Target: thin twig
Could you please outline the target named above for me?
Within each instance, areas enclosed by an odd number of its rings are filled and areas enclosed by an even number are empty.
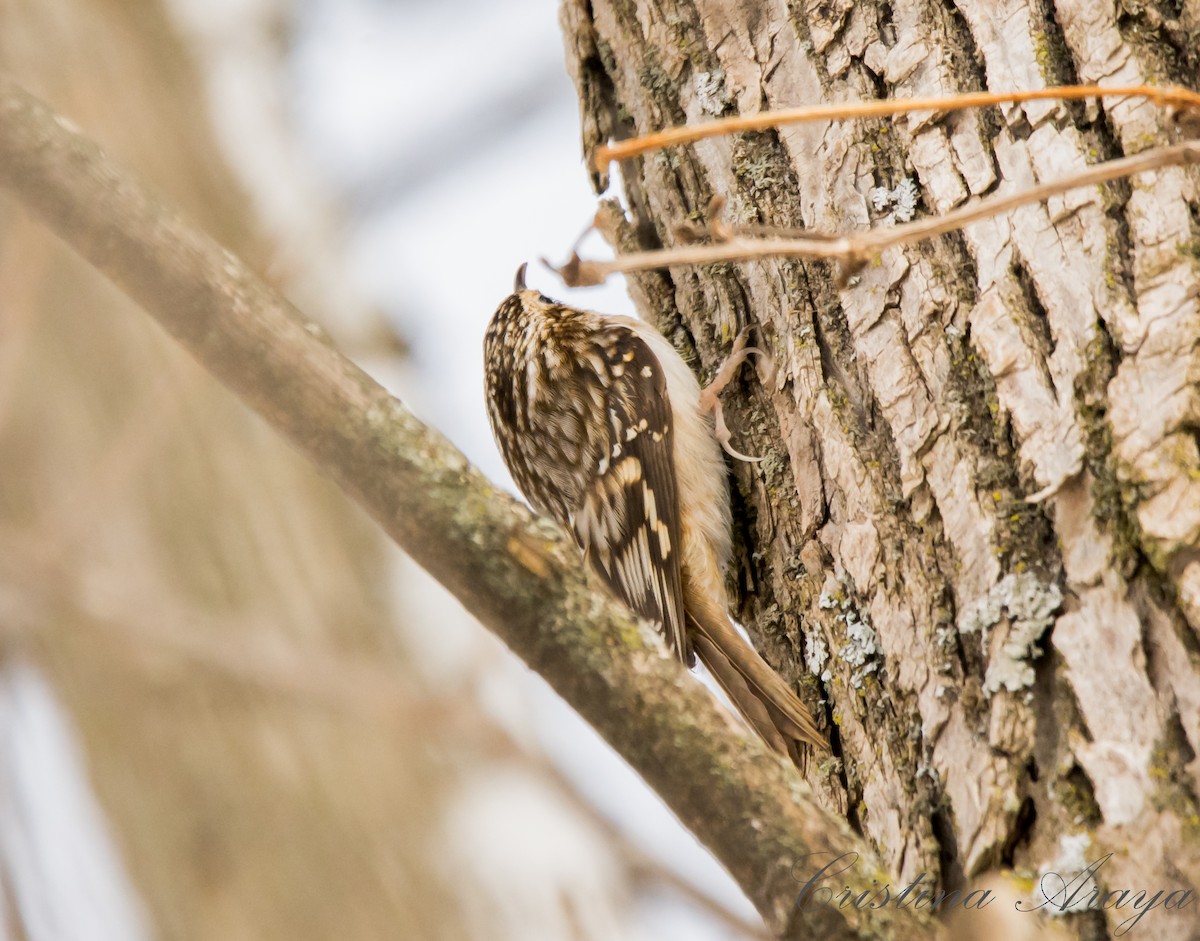
[[[676,127],[598,146],[592,155],[593,169],[603,173],[611,162],[626,159],[668,146],[689,143],[710,137],[815,121],[842,121],[858,118],[881,117],[922,111],[947,112],[1003,104],[1014,104],[1037,100],[1075,100],[1087,98],[1142,97],[1161,107],[1176,107],[1200,112],[1200,94],[1179,86],[1159,87],[1145,85],[1112,87],[1087,85],[1083,86],[1063,86],[1015,92],[978,92],[947,96],[825,104],[762,112],[753,115],[733,116],[701,124]]]
[[[834,235],[793,230],[742,229],[722,241],[625,254],[610,260],[587,260],[573,257],[565,264],[554,269],[570,287],[600,284],[611,274],[687,265],[699,265],[777,257],[806,257],[840,262],[847,274],[891,246],[914,243],[960,229],[972,223],[1077,188],[1090,186],[1167,166],[1200,163],[1200,142],[1192,141],[1149,150],[1136,155],[1100,164],[1061,180],[1044,183],[1016,193],[993,196],[974,201],[941,216],[845,235]]]

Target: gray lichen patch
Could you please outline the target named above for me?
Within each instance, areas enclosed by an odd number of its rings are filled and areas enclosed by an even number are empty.
[[[861,689],[867,677],[878,671],[880,654],[877,635],[869,623],[862,618],[849,597],[842,594],[838,598],[826,591],[820,596],[819,603],[822,608],[828,610],[840,609],[834,620],[845,625],[846,641],[837,651],[837,657],[852,668],[849,684],[853,689]]]
[[[869,196],[873,209],[878,213],[887,213],[880,220],[880,225],[889,226],[910,221],[915,217],[920,194],[917,184],[911,177],[904,176],[894,188],[875,187],[870,190]]]
[[[1040,867],[1035,885],[1035,895],[1031,905],[1035,905],[1052,917],[1056,917],[1087,910],[1098,885],[1092,864],[1094,858],[1091,836],[1085,832],[1073,834],[1062,834],[1059,838],[1056,856]]]
[[[805,657],[805,662],[809,672],[818,677],[822,683],[828,683],[833,676],[827,668],[829,657],[828,648],[823,638],[815,634],[810,638]]]
[[[714,116],[722,116],[733,101],[726,84],[726,78],[725,71],[719,67],[710,71],[704,70],[696,72],[694,78],[694,90],[697,102],[704,113]]]
[[[996,649],[991,653],[984,681],[984,691],[988,696],[1003,689],[1014,692],[1031,687],[1034,681],[1033,661],[1042,654],[1039,642],[1054,621],[1054,616],[1062,602],[1062,592],[1056,584],[1042,582],[1030,572],[1009,574],[995,584],[989,592],[964,610],[957,621],[960,634],[979,634],[982,648],[987,656],[992,629],[1007,622],[1007,630]]]

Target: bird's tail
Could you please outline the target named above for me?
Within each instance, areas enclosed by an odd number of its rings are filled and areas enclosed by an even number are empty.
[[[829,752],[828,742],[817,726],[809,710],[788,685],[741,636],[726,615],[715,610],[715,605],[704,605],[688,611],[694,650],[738,711],[767,744],[803,768],[810,748]]]

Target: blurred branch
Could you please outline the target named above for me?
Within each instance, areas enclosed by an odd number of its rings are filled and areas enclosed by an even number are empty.
[[[811,859],[844,853],[859,853],[859,864],[838,876],[856,895],[888,881],[869,849],[838,818],[819,807],[793,769],[737,730],[704,688],[666,655],[654,634],[616,603],[588,585],[574,547],[557,531],[488,483],[451,444],[330,346],[319,329],[249,271],[239,260],[181,218],[43,104],[10,82],[0,79],[0,184],[145,309],[207,368],[360,503],[398,543],[545,679],[617,749],[730,871],[775,931],[788,926],[823,939],[935,937],[936,931],[922,914],[893,908],[863,912],[818,904],[795,910],[800,883],[819,868]]]

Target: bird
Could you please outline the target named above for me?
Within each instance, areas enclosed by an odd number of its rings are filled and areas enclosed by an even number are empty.
[[[572,532],[589,565],[613,595],[661,631],[672,654],[689,669],[698,657],[739,713],[768,746],[803,767],[812,748],[827,752],[828,744],[806,705],[740,634],[731,619],[724,577],[731,553],[731,515],[727,471],[710,415],[716,394],[707,394],[671,343],[644,320],[580,309],[550,299],[526,285],[524,264],[517,270],[512,293],[497,307],[484,336],[485,393],[489,421],[500,452],[514,480],[533,508]]]

